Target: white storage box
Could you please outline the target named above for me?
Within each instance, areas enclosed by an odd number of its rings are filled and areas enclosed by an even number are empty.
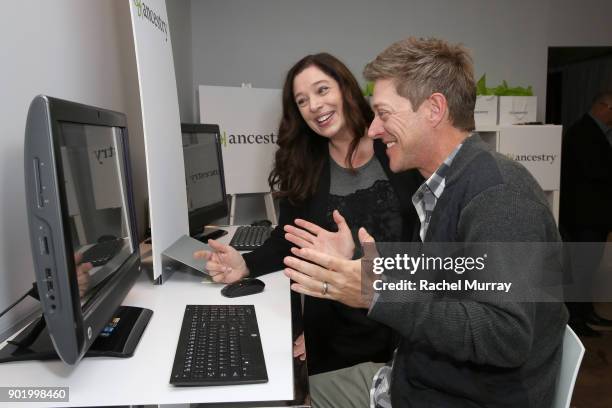
[[[499,125],[509,125],[530,122],[535,122],[537,117],[537,96],[499,96]]]
[[[493,126],[497,124],[498,112],[498,96],[492,95],[480,95],[476,97],[474,113],[474,117],[476,129],[488,126]]]

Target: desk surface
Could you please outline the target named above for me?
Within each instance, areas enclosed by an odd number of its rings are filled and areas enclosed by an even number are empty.
[[[143,273],[122,304],[152,309],[154,313],[132,358],[124,359],[102,358],[85,358],[72,368],[59,361],[32,361],[0,364],[0,386],[20,387],[33,386],[69,386],[70,402],[61,404],[43,403],[18,403],[19,407],[68,406],[82,406],[166,404],[285,400],[293,399],[293,375],[290,294],[288,279],[279,272],[260,277],[266,284],[265,290],[260,294],[230,299],[221,296],[220,290],[223,285],[202,282],[203,278],[194,274],[176,272],[162,285],[153,285],[148,277]],[[204,387],[176,387],[169,384],[170,376],[185,307],[188,304],[254,304],[256,312],[269,379],[268,383],[260,384]],[[0,407],[15,407],[16,403],[0,403]]]

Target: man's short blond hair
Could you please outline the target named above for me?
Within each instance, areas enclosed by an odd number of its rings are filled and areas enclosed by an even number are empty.
[[[450,122],[458,129],[469,131],[474,130],[474,109],[476,97],[476,89],[474,77],[472,59],[468,50],[460,44],[451,44],[443,40],[433,38],[425,39],[411,37],[394,43],[377,56],[373,61],[365,66],[364,75],[367,80],[374,81],[381,79],[391,79],[395,84],[397,93],[411,102],[414,112],[432,93],[441,93],[447,98]]]

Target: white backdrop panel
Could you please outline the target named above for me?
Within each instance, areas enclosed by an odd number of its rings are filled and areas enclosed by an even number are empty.
[[[523,126],[499,127],[500,134],[498,151],[523,164],[531,173],[538,182],[544,191],[560,190],[561,139],[562,133],[562,127],[553,125],[537,126]]]
[[[208,86],[199,85],[200,122],[220,125],[226,189],[228,194],[264,193],[270,191],[267,180],[273,164],[276,145],[278,125],[282,114],[281,101],[281,90],[272,89]]]
[[[153,278],[157,279],[162,274],[161,253],[181,236],[188,233],[186,190],[177,91],[165,0],[147,0],[146,3],[129,1],[137,63],[147,167],[150,219],[152,235],[153,267]]]

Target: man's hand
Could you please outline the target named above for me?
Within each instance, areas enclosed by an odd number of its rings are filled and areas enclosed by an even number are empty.
[[[195,259],[205,259],[207,262],[206,267],[213,281],[220,283],[232,283],[242,279],[249,275],[249,271],[243,258],[238,251],[229,245],[225,245],[211,239],[207,243],[214,251],[209,251],[205,250],[197,251],[193,255]]]
[[[338,210],[333,210],[333,218],[338,228],[338,232],[331,232],[324,229],[313,223],[300,219],[294,221],[299,228],[289,225],[284,225],[285,238],[299,248],[310,248],[338,257],[346,259],[351,259],[354,253],[355,247],[350,229],[345,220]]]
[[[362,287],[361,260],[348,260],[326,254],[317,250],[309,248],[292,248],[291,250],[295,257],[286,257],[284,262],[287,267],[284,271],[285,275],[297,283],[291,284],[291,289],[299,293],[315,297],[335,300],[352,307],[361,308],[369,308],[373,294],[372,287]],[[360,242],[373,242],[372,238],[362,227],[359,231]]]

